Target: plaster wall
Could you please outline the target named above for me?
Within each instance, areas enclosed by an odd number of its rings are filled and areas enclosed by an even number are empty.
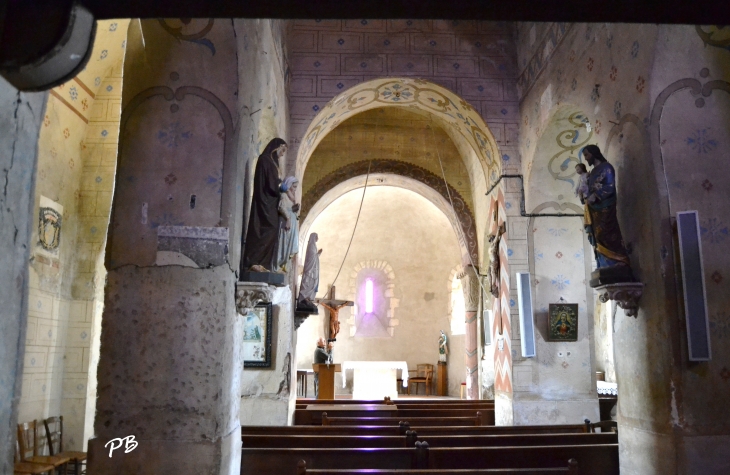
[[[724,31],[708,34],[706,30],[689,26],[561,24],[539,25],[523,24],[519,30],[519,64],[525,68],[518,79],[523,119],[521,130],[522,156],[532,158],[547,120],[560,105],[572,104],[587,115],[595,134],[591,143],[597,143],[617,170],[619,220],[636,277],[646,285],[637,318],[628,318],[618,308],[613,336],[616,379],[619,386],[618,415],[622,473],[725,473],[728,442],[725,409],[714,403],[724,399],[727,359],[722,347],[723,305],[719,296],[727,273],[725,255],[716,252],[726,234],[727,210],[718,204],[726,201],[726,173],[714,166],[713,156],[727,152],[727,50],[718,47]],[[673,224],[677,210],[699,209],[714,359],[708,363],[690,364],[687,360],[684,314]],[[538,160],[527,159],[524,170],[529,175],[531,162],[537,166]],[[538,37],[533,44],[530,39],[533,26]],[[702,95],[701,85],[714,80]],[[551,86],[550,101],[542,100]],[[603,337],[595,343],[605,348]]]
[[[28,265],[32,228],[36,223],[33,213],[33,196],[35,185],[35,169],[37,161],[38,139],[48,93],[21,93],[7,83],[4,79],[0,79],[0,134],[9,139],[0,141],[0,167],[3,171],[3,191],[0,195],[0,267],[5,270],[0,274],[0,343],[0,473],[12,473],[19,406],[24,370],[25,348],[24,340],[26,339],[29,277]]]
[[[353,307],[344,307],[339,313],[341,328],[335,346],[335,362],[354,360],[358,361],[405,360],[412,370],[420,363],[437,364],[439,331],[444,330],[449,338],[448,381],[449,395],[458,397],[464,374],[464,335],[452,335],[450,322],[451,276],[453,268],[460,264],[460,251],[454,230],[446,216],[428,200],[412,191],[383,184],[367,188],[360,218],[350,250],[345,260],[345,254],[362,196],[362,188],[349,191],[333,202],[314,220],[308,231],[319,234],[318,247],[323,249],[320,261],[320,282],[318,296],[325,297],[342,263],[342,271],[336,283],[337,298],[357,301],[358,272],[385,271],[390,289],[385,289],[389,298],[391,336],[376,338],[361,337],[352,331],[357,321]],[[309,317],[299,328],[297,368],[311,368],[316,341],[319,336],[326,336],[328,320],[321,309],[320,314]],[[336,376],[336,394],[351,393],[352,377],[349,373],[346,389],[342,387],[341,375]]]
[[[93,413],[89,416],[87,409],[95,400],[95,365],[90,363],[91,353],[98,345],[98,332],[93,332],[93,321],[100,316],[105,272],[100,254],[106,236],[116,160],[122,78],[122,59],[125,51],[128,20],[98,21],[95,42],[88,65],[78,76],[50,91],[38,142],[37,183],[30,250],[29,272],[30,276],[27,345],[28,355],[23,378],[23,389],[19,417],[20,421],[39,420],[55,415],[64,415],[64,443],[67,450],[84,450],[86,438],[92,434]],[[60,240],[56,249],[44,250],[39,239],[39,210],[49,205],[61,212]]]

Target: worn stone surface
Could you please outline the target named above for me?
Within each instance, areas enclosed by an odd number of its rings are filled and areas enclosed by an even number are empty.
[[[47,97],[46,93],[21,93],[7,83],[4,79],[0,79],[0,134],[3,138],[0,142],[0,258],[0,268],[4,269],[0,275],[0,327],[0,473],[12,473],[12,468],[23,368],[27,322],[28,263],[31,228],[36,222],[32,213],[38,138]]]
[[[124,455],[124,459],[133,459],[140,463],[153,454],[158,443],[189,460],[197,450],[221,452],[224,438],[239,427],[238,416],[240,376],[242,369],[242,324],[234,305],[235,276],[226,265],[206,270],[174,266],[141,268],[125,266],[108,273],[101,341],[101,356],[98,369],[98,396],[95,426],[96,438],[90,449],[98,461],[104,460],[98,453],[108,441],[114,438],[135,435],[140,449]],[[160,472],[148,467],[137,473],[173,473],[176,457],[166,456],[159,466]],[[198,462],[203,473],[210,473],[224,462],[219,457],[206,456]],[[90,473],[103,473],[104,465],[90,463]]]

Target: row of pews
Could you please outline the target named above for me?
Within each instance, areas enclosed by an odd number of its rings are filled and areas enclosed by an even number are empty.
[[[573,475],[615,475],[619,474],[617,433],[611,423],[539,426],[494,426],[494,401],[415,399],[399,399],[394,403],[387,399],[383,401],[330,400],[297,400],[293,426],[242,426],[242,474],[273,475],[377,474],[452,475],[459,474],[542,475],[563,473]]]

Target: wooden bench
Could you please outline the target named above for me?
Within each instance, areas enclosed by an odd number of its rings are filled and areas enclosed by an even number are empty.
[[[565,461],[575,457],[584,474],[597,475],[619,475],[618,444],[484,447],[450,448],[429,448],[426,442],[414,448],[242,448],[242,475],[252,473],[259,475],[276,475],[291,473],[300,460],[304,460],[307,466],[323,469],[417,469],[440,469],[533,468],[559,468],[565,466]]]
[[[564,468],[505,469],[480,469],[464,471],[460,469],[448,470],[450,469],[442,470],[437,469],[433,470],[426,469],[402,470],[340,469],[307,469],[306,463],[303,459],[298,463],[296,475],[360,475],[364,474],[389,475],[503,475],[555,475],[559,474],[576,475],[580,475],[579,467],[577,461],[572,459],[568,461],[568,466]]]
[[[322,413],[327,412],[329,417],[348,418],[389,417],[393,417],[402,420],[409,420],[413,418],[435,417],[439,418],[450,417],[473,417],[477,413],[482,414],[482,421],[481,425],[494,425],[494,408],[460,409],[410,409],[398,409],[390,412],[380,411],[376,411],[366,408],[369,406],[353,406],[359,409],[347,410],[347,406],[341,406],[334,414],[327,411],[313,409],[305,410],[296,410],[294,414],[294,425],[306,425],[311,424],[318,425],[322,425]],[[332,406],[324,406],[329,408]]]
[[[424,426],[480,426],[489,424],[484,424],[485,416],[481,411],[477,411],[474,416],[452,417],[408,417],[407,420],[403,417],[328,417],[326,412],[322,413],[322,426],[341,425],[363,425],[386,426],[393,425],[398,426],[400,422],[408,422],[411,427]],[[486,413],[486,422],[492,421],[492,425],[494,414]]]
[[[585,434],[581,433],[565,434],[524,434],[478,435],[420,436],[414,431],[410,431],[405,435],[286,435],[279,434],[271,435],[242,435],[242,447],[247,448],[384,448],[414,447],[416,441],[427,441],[430,448],[439,447],[480,447],[503,446],[556,445],[577,445],[618,443],[617,433],[605,433]]]
[[[403,424],[403,426],[241,426],[242,434],[259,435],[355,435],[405,435],[406,430],[410,430],[410,424]],[[515,434],[542,434],[565,433],[584,433],[589,432],[585,424],[573,424],[569,425],[508,426],[438,426],[434,427],[426,426],[421,426],[416,429],[419,437],[427,435],[462,435]]]
[[[393,400],[386,398],[387,399],[371,400],[349,399],[297,399],[295,404],[299,406],[302,405],[310,405],[323,404],[327,405],[340,404],[395,404],[400,406],[407,405],[452,405],[459,405],[479,403],[489,403],[494,404],[494,400],[471,400],[449,399],[437,399],[431,398],[427,399],[401,398]]]

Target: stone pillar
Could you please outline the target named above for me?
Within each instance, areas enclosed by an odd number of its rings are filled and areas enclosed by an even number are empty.
[[[36,222],[33,212],[33,204],[38,137],[47,97],[47,93],[21,93],[7,83],[4,79],[0,79],[0,140],[0,248],[0,357],[0,473],[12,473],[17,419],[17,411],[20,394],[27,320],[28,268],[31,228]]]
[[[465,272],[461,279],[465,302],[465,321],[466,325],[465,344],[465,366],[466,376],[467,399],[479,399],[479,385],[478,370],[479,366],[478,351],[478,334],[477,315],[479,304],[480,289],[478,273],[477,269],[470,265],[465,267]]]
[[[88,474],[176,474],[181,473],[236,474],[240,473],[240,381],[243,368],[242,320],[236,312],[237,244],[240,238],[229,230],[240,228],[232,197],[243,184],[235,151],[237,96],[236,39],[231,21],[200,19],[186,20],[154,20],[130,23],[125,62],[117,174],[105,259],[108,272],[102,322],[94,439],[89,442]],[[125,444],[110,455],[110,441],[125,439]],[[193,34],[199,41],[188,41]]]

